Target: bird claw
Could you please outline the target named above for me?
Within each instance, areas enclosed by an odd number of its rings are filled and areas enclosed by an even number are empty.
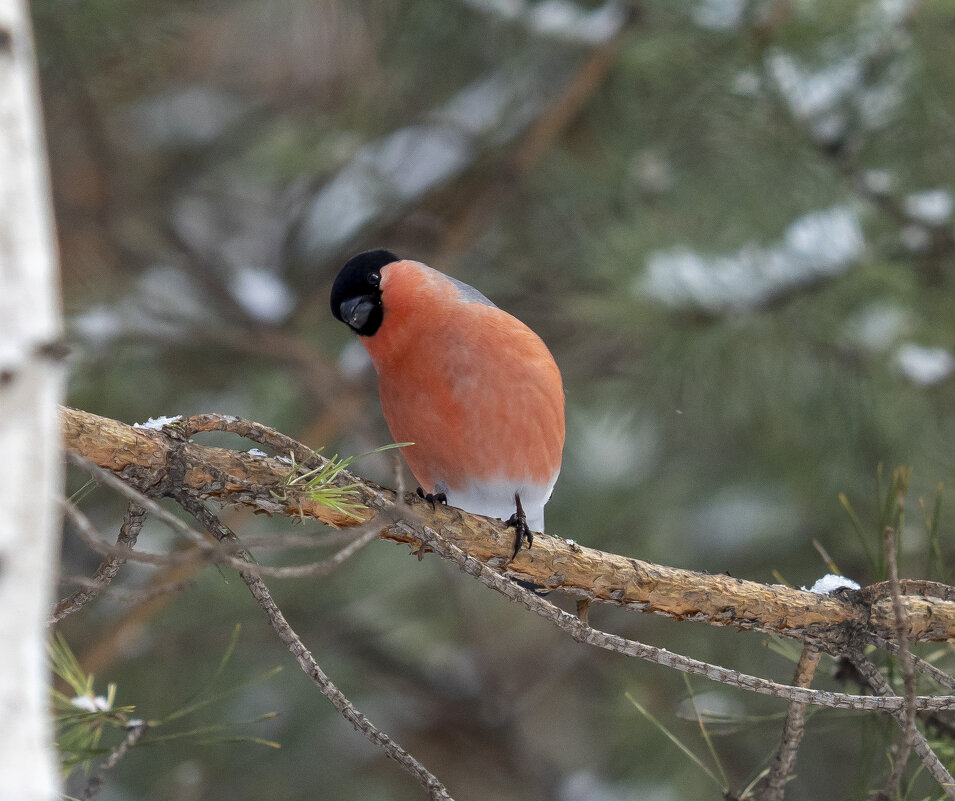
[[[425,493],[422,487],[418,486],[416,490],[417,495],[429,503],[434,511],[437,502],[443,505],[447,505],[447,498],[446,494],[442,492],[436,493]]]
[[[515,493],[516,512],[504,523],[508,527],[514,527],[516,530],[516,538],[514,550],[510,560],[516,558],[526,538],[529,549],[533,544],[533,533],[527,525],[525,512],[524,512],[520,498],[519,493]]]

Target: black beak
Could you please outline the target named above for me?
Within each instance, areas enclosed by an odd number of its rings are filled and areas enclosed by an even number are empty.
[[[377,304],[373,296],[364,295],[346,299],[339,305],[340,319],[357,332],[366,325]]]

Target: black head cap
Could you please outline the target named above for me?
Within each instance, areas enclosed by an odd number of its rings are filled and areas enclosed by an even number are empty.
[[[350,327],[359,335],[370,336],[376,332],[381,324],[383,312],[380,285],[382,268],[401,259],[389,251],[380,249],[361,253],[351,258],[342,268],[333,285],[330,298],[332,314]]]

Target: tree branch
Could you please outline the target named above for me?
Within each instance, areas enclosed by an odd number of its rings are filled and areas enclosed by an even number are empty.
[[[792,778],[798,750],[802,741],[805,728],[805,704],[793,701],[789,707],[783,728],[780,746],[770,769],[765,786],[758,797],[758,801],[783,801],[785,784]],[[821,656],[819,650],[807,645],[803,649],[796,667],[793,680],[793,686],[804,687],[810,686]]]
[[[129,504],[114,547],[115,551],[101,563],[88,584],[57,603],[51,616],[50,623],[56,623],[85,606],[88,602],[102,593],[109,585],[127,559],[128,553],[135,545],[146,516],[146,510],[131,501]]]
[[[465,571],[488,586],[545,618],[579,642],[648,661],[752,692],[804,704],[808,703],[833,708],[896,711],[904,700],[897,697],[884,699],[790,686],[698,660],[591,628],[584,620],[568,613],[466,553],[423,521],[417,512],[430,508],[426,503],[416,511],[407,502],[418,497],[410,493],[384,510],[394,529],[419,543],[417,551],[431,550],[443,558],[456,563]],[[249,561],[249,556],[241,541],[221,524],[208,522],[216,519],[206,510],[202,515],[203,525],[217,532],[218,546],[201,547],[168,556],[138,553],[135,557],[147,563],[160,564],[174,561],[203,559],[210,562],[218,561],[235,567],[244,575],[259,575],[264,568]],[[175,530],[185,534],[195,546],[202,536],[133,487],[110,475],[104,475],[104,479],[131,500],[145,507]],[[914,700],[916,708],[922,710],[955,710],[955,697],[918,696]],[[67,503],[65,507],[85,540],[95,547],[98,534],[82,513]],[[184,489],[171,495],[188,511],[206,507]],[[377,520],[372,520],[362,526],[358,540],[364,540],[366,534],[383,524]],[[103,471],[74,454],[70,457],[98,474]]]
[[[90,777],[82,797],[83,801],[92,801],[99,793],[106,777],[126,755],[130,749],[138,743],[147,729],[147,724],[142,720],[133,721],[127,726],[126,733],[121,743],[112,751],[107,759],[100,765],[95,774]]]
[[[407,771],[427,790],[433,801],[454,801],[443,784],[415,758],[387,734],[378,728],[352,704],[324,672],[290,625],[273,599],[267,587],[259,576],[252,572],[240,571],[240,575],[258,604],[265,612],[271,626],[301,667],[340,714],[359,732]],[[202,526],[220,541],[233,541],[238,538],[200,501],[188,496],[178,498],[184,508],[198,520]]]
[[[888,570],[894,614],[896,618],[896,641],[898,648],[898,657],[902,667],[905,691],[905,702],[904,719],[902,720],[903,736],[893,767],[884,787],[876,797],[877,801],[890,801],[898,796],[901,783],[917,732],[916,723],[917,711],[914,704],[916,693],[916,681],[915,670],[907,644],[906,625],[898,574],[896,530],[891,527],[886,527],[883,532],[884,548]]]
[[[133,551],[127,543],[109,544],[82,513],[67,501],[63,506],[83,539],[92,549],[106,557],[104,565],[110,565],[114,560],[133,561],[156,565],[167,565],[203,559],[211,563],[228,565],[238,570],[281,578],[299,578],[326,575],[378,536],[378,531],[368,523],[360,530],[351,529],[355,534],[335,553],[326,559],[308,564],[289,566],[272,566],[249,562],[241,557],[239,544],[234,540],[213,541],[191,528],[138,490],[128,485],[114,475],[72,452],[70,460],[127,497],[131,503],[149,511],[175,531],[186,536],[194,547],[168,554]],[[312,548],[323,543],[319,540],[311,538]],[[275,537],[274,543],[281,546],[283,537]],[[55,614],[51,621],[55,624],[59,619]]]
[[[785,636],[816,644],[825,651],[841,650],[856,637],[896,641],[896,619],[887,585],[874,585],[855,595],[827,596],[776,585],[771,586],[727,576],[678,569],[591,549],[557,537],[537,537],[533,549],[521,551],[515,560],[508,561],[514,533],[501,522],[444,506],[434,509],[410,496],[407,501],[433,529],[472,557],[513,577],[576,597],[670,617]],[[257,512],[315,519],[336,527],[356,526],[396,503],[395,492],[343,472],[340,482],[355,484],[355,499],[367,507],[357,520],[302,495],[289,494],[284,501],[269,493],[289,475],[287,461],[196,444],[183,435],[197,418],[160,430],[137,428],[83,411],[63,408],[62,417],[65,447],[155,497],[180,492],[195,498],[246,506]],[[909,642],[955,639],[955,589],[933,582],[899,582]],[[423,541],[421,530],[384,520],[378,536],[420,547]],[[272,430],[234,417],[205,415],[203,431],[213,427],[209,421],[218,418],[234,428],[255,431],[259,442]],[[300,449],[296,458],[313,452],[285,437],[281,445]],[[312,455],[312,464],[324,464],[322,456]]]
[[[893,715],[904,731],[907,727],[907,716],[905,699],[895,695],[890,685],[874,665],[859,651],[854,651],[849,654],[853,664],[875,693],[884,698],[894,698],[903,702],[892,710]],[[920,757],[927,771],[939,784],[948,798],[955,799],[955,781],[949,771],[941,762],[923,735],[916,728],[912,737],[912,747]]]
[[[188,540],[191,549],[181,556],[235,566],[290,653],[342,716],[425,786],[432,799],[451,799],[445,787],[422,764],[362,715],[322,671],[275,604],[260,575],[268,570],[280,575],[302,568],[267,568],[253,563],[246,547],[206,505],[207,500],[249,506],[259,512],[317,519],[352,531],[354,540],[324,564],[334,566],[376,536],[414,545],[419,554],[430,551],[547,620],[579,642],[791,702],[781,744],[762,797],[780,801],[803,736],[805,704],[845,709],[889,711],[904,727],[903,748],[882,795],[894,795],[910,747],[918,753],[929,772],[949,793],[951,777],[915,726],[916,711],[955,709],[955,696],[915,696],[915,672],[927,665],[909,652],[907,643],[951,638],[955,627],[955,588],[926,581],[900,581],[890,549],[890,581],[836,597],[676,569],[581,547],[571,540],[541,536],[533,548],[509,560],[512,534],[502,522],[439,506],[436,510],[413,494],[389,490],[340,471],[330,480],[362,504],[353,516],[323,505],[288,479],[328,461],[301,444],[262,425],[230,416],[206,415],[176,419],[158,429],[135,427],[75,410],[62,409],[64,436],[71,460],[126,496],[135,509],[153,514]],[[594,601],[719,625],[779,634],[801,640],[805,646],[791,687],[598,630],[521,585],[524,581],[564,592],[578,599],[578,609]],[[873,697],[814,689],[809,686],[821,652],[849,655],[876,693]],[[211,430],[230,430],[293,457],[295,461],[198,445],[190,436]],[[860,650],[869,643],[900,654],[906,678],[906,696],[897,696]],[[155,562],[180,556],[140,553],[110,545],[77,509],[65,505],[81,536],[104,553]],[[154,501],[169,496],[197,519],[206,533],[189,527]]]
[[[747,691],[800,703],[843,709],[897,712],[905,708],[905,699],[894,695],[881,698],[819,690],[782,684],[701,661],[657,647],[592,628],[579,618],[564,611],[546,599],[526,589],[462,550],[426,524],[420,530],[429,548],[445,558],[457,563],[462,570],[488,586],[545,618],[579,642],[699,676]],[[955,696],[916,696],[914,705],[919,709],[955,709]],[[403,516],[397,525],[410,527],[408,516]]]

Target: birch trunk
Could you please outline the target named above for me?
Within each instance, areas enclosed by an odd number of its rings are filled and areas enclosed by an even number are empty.
[[[57,500],[61,494],[62,474],[57,406],[63,391],[61,359],[61,318],[57,288],[57,270],[48,169],[46,161],[31,28],[24,0],[0,0],[0,717],[3,734],[0,738],[0,798],[22,801],[50,801],[59,796],[59,772],[54,755],[48,693],[49,679],[45,647],[60,523]]]

